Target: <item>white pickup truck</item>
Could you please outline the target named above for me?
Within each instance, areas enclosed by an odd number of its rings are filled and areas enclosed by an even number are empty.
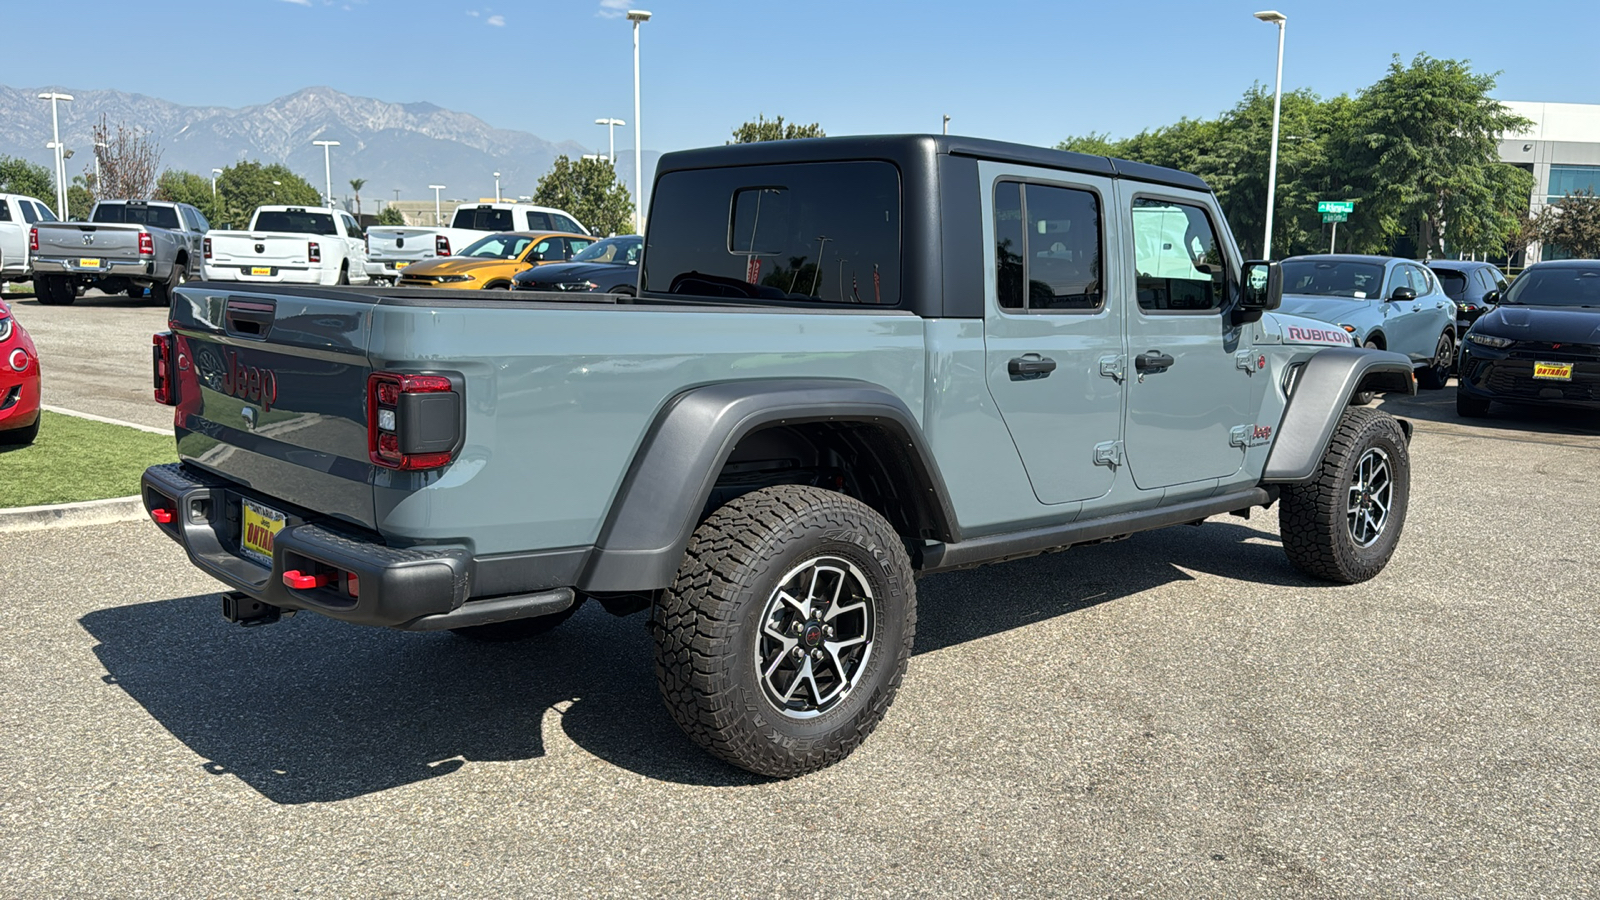
[[[261,206],[254,213],[247,231],[209,231],[204,240],[204,278],[209,281],[335,285],[368,282],[365,235],[353,215],[338,209],[291,206]]]
[[[440,256],[450,256],[488,234],[519,231],[544,232],[590,233],[570,214],[561,210],[521,203],[484,203],[462,205],[455,210],[450,227],[394,226],[375,226],[368,230],[369,246],[369,273],[374,279],[392,281],[406,265]]]
[[[10,281],[25,281],[31,277],[30,249],[30,227],[39,222],[56,222],[56,216],[44,202],[32,197],[18,194],[0,193],[0,285]]]

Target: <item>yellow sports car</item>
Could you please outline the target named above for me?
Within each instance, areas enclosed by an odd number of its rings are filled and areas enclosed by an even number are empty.
[[[398,286],[456,289],[511,289],[514,276],[520,272],[543,264],[564,262],[595,241],[593,237],[579,234],[540,232],[510,232],[489,235],[466,247],[460,254],[411,264],[400,271],[397,281]]]

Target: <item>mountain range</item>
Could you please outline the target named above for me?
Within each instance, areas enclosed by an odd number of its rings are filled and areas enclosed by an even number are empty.
[[[390,199],[433,200],[429,184],[445,184],[444,196],[474,200],[495,193],[493,172],[500,171],[502,196],[532,195],[538,181],[559,154],[574,158],[594,150],[571,141],[555,143],[526,132],[494,128],[480,119],[426,102],[396,103],[348,95],[327,87],[310,87],[263,104],[238,108],[186,106],[147,96],[108,90],[75,90],[69,87],[15,88],[0,85],[0,154],[24,158],[51,167],[51,103],[38,99],[39,92],[58,91],[74,95],[74,102],[59,104],[63,144],[76,152],[67,162],[68,177],[93,170],[92,129],[103,113],[113,130],[118,124],[150,135],[162,151],[160,167],[191,171],[209,177],[212,170],[245,160],[285,164],[320,189],[324,183],[323,152],[312,140],[337,140],[342,145],[331,149],[334,195],[348,196],[350,178],[366,178],[362,193],[369,212],[377,206],[368,199]],[[618,152],[618,171],[632,191],[632,153]],[[658,153],[644,153],[647,181]]]

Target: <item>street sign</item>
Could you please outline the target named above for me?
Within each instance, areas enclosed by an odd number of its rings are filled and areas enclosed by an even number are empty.
[[[1347,214],[1353,212],[1354,201],[1319,201],[1317,207],[1318,213],[1343,213]],[[1324,221],[1333,221],[1325,219]]]
[[[1338,212],[1324,212],[1322,216],[1323,223],[1335,223],[1348,221],[1349,212],[1340,211]]]

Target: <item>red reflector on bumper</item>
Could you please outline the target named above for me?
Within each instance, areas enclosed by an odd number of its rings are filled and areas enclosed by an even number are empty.
[[[153,520],[161,524],[170,524],[174,519],[174,514],[172,510],[163,508],[157,508],[150,511],[150,514]]]
[[[284,572],[282,577],[285,585],[291,588],[303,590],[314,589],[329,586],[331,579],[327,574],[306,575],[297,570],[289,570]]]

